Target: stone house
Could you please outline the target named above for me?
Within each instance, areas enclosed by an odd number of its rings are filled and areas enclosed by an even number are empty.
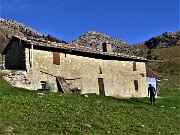
[[[43,89],[46,87],[45,83],[49,83],[52,87],[51,90],[55,92],[60,91],[66,93],[79,92],[82,94],[95,93],[101,95],[111,96],[118,97],[142,97],[146,96],[147,87],[146,80],[146,68],[145,63],[146,59],[141,57],[131,56],[112,52],[111,44],[102,43],[102,51],[83,46],[77,46],[69,44],[60,43],[52,42],[41,39],[37,39],[28,37],[24,37],[14,36],[7,45],[2,53],[5,64],[5,69],[12,69],[21,70],[25,72],[25,78],[22,82],[22,87],[32,89]]]

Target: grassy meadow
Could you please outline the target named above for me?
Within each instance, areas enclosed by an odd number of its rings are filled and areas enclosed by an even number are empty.
[[[0,81],[0,118],[0,134],[11,135],[15,134],[26,135],[56,135],[65,134],[82,135],[86,134],[89,135],[93,134],[98,135],[112,134],[116,135],[125,134],[131,135],[138,134],[136,135],[145,134],[161,134],[163,135],[172,134],[176,135],[180,133],[180,100],[179,96],[180,94],[179,90],[173,90],[169,91],[165,90],[161,90],[161,98],[156,98],[156,106],[150,106],[148,98],[117,99],[112,97],[108,97],[95,95],[79,95],[55,93],[32,91],[13,87],[3,80],[1,74]]]
[[[161,77],[159,78],[161,81],[159,87],[162,89],[170,89],[179,88],[180,84],[180,72],[179,68],[180,62],[180,53],[179,55],[180,50],[180,46],[173,46],[175,47],[165,48],[155,49],[151,51],[152,52],[147,55],[151,56],[151,61],[146,63],[148,67],[149,67],[159,75]],[[145,54],[144,57],[147,57]],[[148,53],[143,53],[146,54]]]

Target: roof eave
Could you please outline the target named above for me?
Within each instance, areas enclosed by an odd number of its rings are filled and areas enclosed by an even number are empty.
[[[99,52],[100,53],[91,52],[80,50],[73,49],[60,47],[56,46],[58,47],[54,46],[47,46],[36,44],[27,43],[27,45],[33,45],[44,48],[49,48],[60,49],[66,51],[66,53],[70,53],[71,54],[73,52],[85,53],[89,54],[98,55],[105,56],[113,58],[113,57],[126,60],[130,60],[140,62],[145,62],[148,60],[146,59],[139,59],[126,57],[111,55],[107,54],[103,54]]]
[[[123,56],[116,54],[107,54],[102,52],[96,51],[98,52],[92,52],[94,51],[91,52],[83,50],[73,49],[64,47],[54,46],[48,46],[37,44],[32,44],[31,42],[24,41],[25,42],[26,42],[26,45],[34,45],[41,48],[41,47],[44,48],[48,48],[46,49],[51,48],[52,50],[59,49],[64,50],[66,52],[67,50],[67,53],[72,53],[72,50],[75,54],[77,52],[82,54],[83,53],[88,54],[90,56],[92,54],[98,56],[103,56],[107,58],[119,60],[124,60],[133,61],[140,62],[144,62],[148,61],[147,59],[139,57],[140,58],[133,57],[135,56],[130,57],[126,56],[127,55]],[[16,36],[13,36],[9,42],[4,49],[2,53],[2,55],[5,55],[7,51],[9,44],[10,46],[12,42],[16,40],[21,40],[20,38]],[[27,48],[29,47],[27,46],[26,46]],[[23,38],[22,40],[23,41]]]

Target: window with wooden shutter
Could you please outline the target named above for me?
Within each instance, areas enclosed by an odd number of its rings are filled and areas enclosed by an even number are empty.
[[[60,65],[60,53],[56,52],[53,52],[53,64]]]
[[[136,80],[134,80],[134,86],[136,91],[138,91],[138,81]]]
[[[133,71],[137,71],[136,64],[136,62],[133,62]]]

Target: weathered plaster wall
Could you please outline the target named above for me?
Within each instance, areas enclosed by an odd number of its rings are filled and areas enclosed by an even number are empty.
[[[31,81],[31,85],[32,89],[41,89],[42,87],[40,81],[48,81],[50,83],[54,83],[55,89],[54,87],[54,91],[57,91],[56,83],[56,79],[55,76],[59,76],[60,74],[60,65],[54,65],[53,62],[53,52],[50,52],[38,50],[33,49],[33,63],[32,60],[32,50],[27,48],[26,49],[25,51],[26,55],[26,64],[28,75],[29,80]]]
[[[8,48],[7,53],[6,51],[5,64],[6,69],[23,69],[27,68],[25,66],[25,56],[24,51],[25,53],[24,49],[25,50],[24,46],[22,46],[21,42],[14,41]]]
[[[138,62],[137,65],[137,71],[133,71],[133,62],[131,61],[124,61],[108,60],[104,60],[85,57],[80,56],[66,55],[61,54],[61,70],[60,74],[66,78],[82,78],[80,79],[82,83],[82,84],[78,86],[81,90],[82,88],[82,93],[95,93],[99,94],[98,78],[103,78],[104,82],[105,94],[109,96],[117,96],[115,97],[123,96],[127,97],[136,96],[145,96],[146,86],[146,78],[139,74],[143,74],[145,75],[145,64],[142,62]],[[139,91],[135,91],[134,84],[134,80],[138,80],[139,87]],[[101,66],[102,74],[100,74],[100,70],[99,69]]]
[[[104,82],[105,94],[108,96],[123,97],[142,96],[146,96],[146,90],[145,63],[141,62],[137,62],[137,71],[133,71],[133,61],[128,61],[106,60],[98,59],[85,57],[66,54],[60,53],[60,65],[53,65],[53,53],[51,52],[37,50],[33,50],[34,56],[34,63],[31,68],[31,50],[26,48],[26,64],[28,75],[32,83],[32,87],[36,89],[41,88],[40,81],[46,81],[53,82],[56,87],[55,76],[60,76],[65,78],[71,88],[75,88],[76,87],[82,90],[81,92],[82,94],[87,93],[94,93],[99,94],[98,78],[103,78]],[[138,80],[138,91],[135,91],[134,80]],[[103,73],[100,75],[100,67]],[[54,89],[57,91],[57,88]]]

